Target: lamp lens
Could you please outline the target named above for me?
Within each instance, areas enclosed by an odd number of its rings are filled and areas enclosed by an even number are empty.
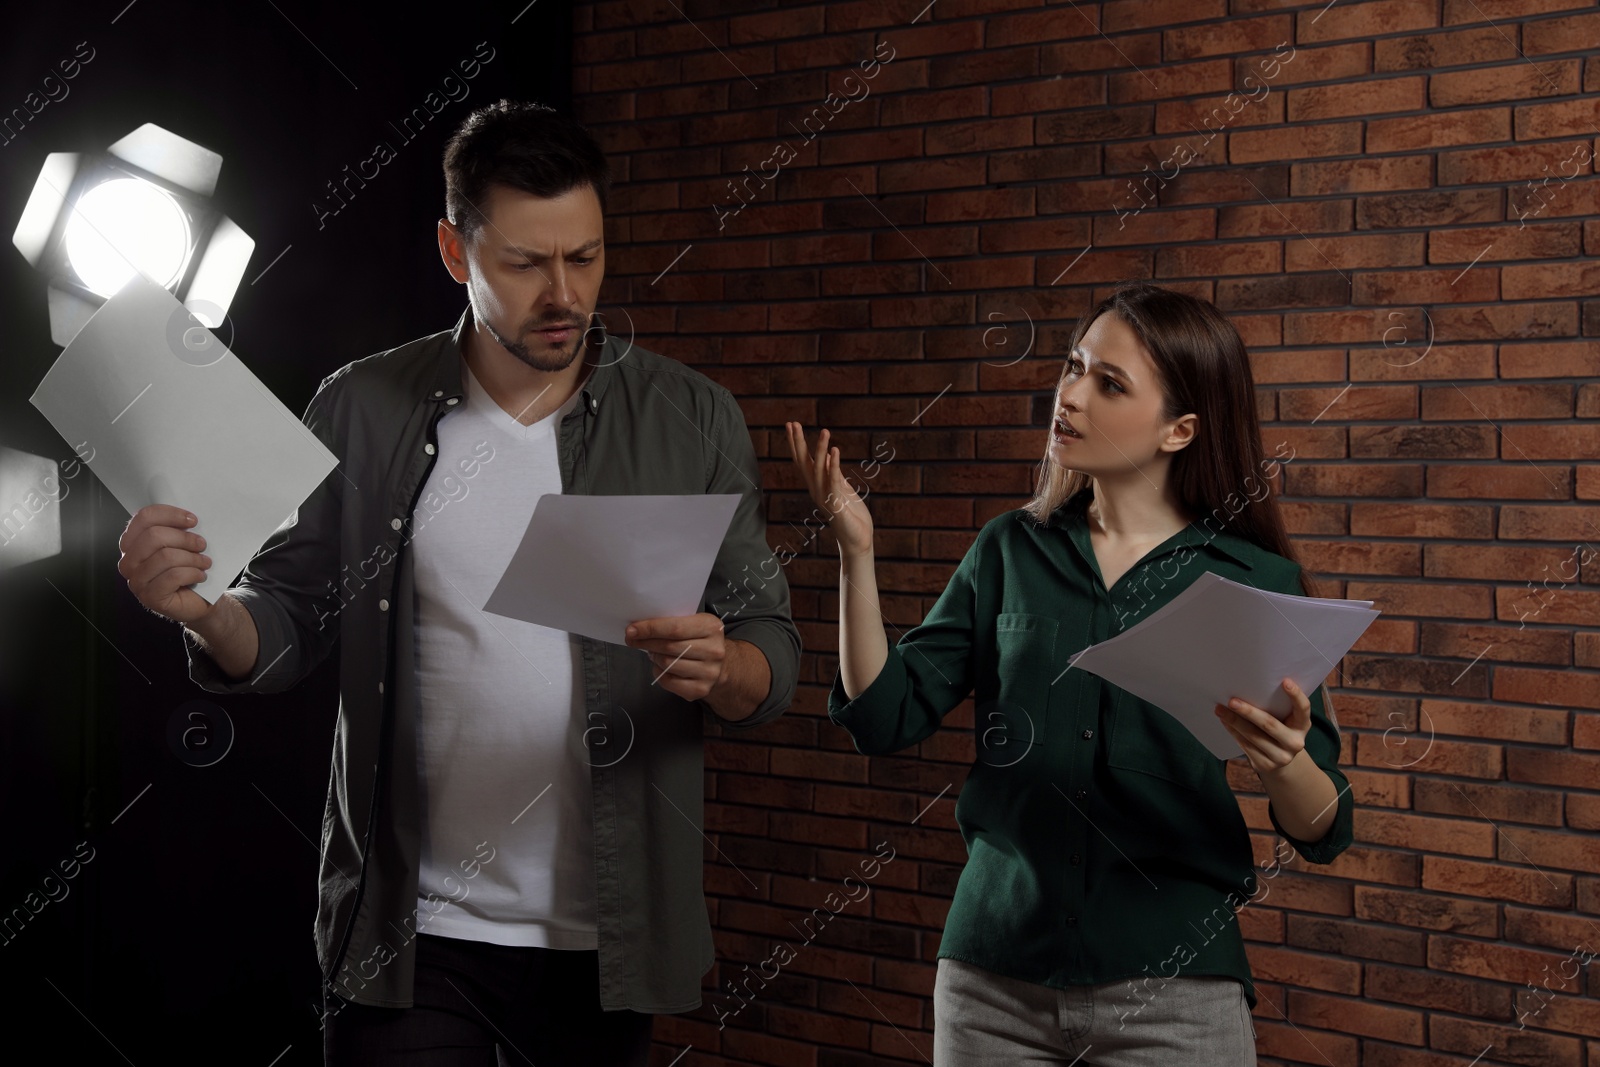
[[[137,178],[116,178],[94,186],[81,196],[67,223],[64,238],[68,262],[85,286],[105,299],[113,295],[139,271],[168,289],[180,279],[190,251],[188,219],[176,200],[163,189]]]

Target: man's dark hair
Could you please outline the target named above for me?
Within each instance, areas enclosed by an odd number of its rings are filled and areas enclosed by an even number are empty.
[[[485,220],[481,209],[491,184],[502,184],[542,197],[555,197],[586,184],[593,187],[604,212],[610,181],[610,166],[599,144],[584,125],[546,105],[502,99],[473,111],[447,142],[442,160],[446,185],[446,216],[467,241],[473,238]]]

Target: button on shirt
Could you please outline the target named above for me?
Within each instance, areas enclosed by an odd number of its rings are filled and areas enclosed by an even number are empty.
[[[925,620],[901,636],[873,682],[851,701],[837,675],[828,698],[829,718],[848,729],[860,753],[881,754],[906,748],[936,732],[946,714],[972,694],[977,757],[959,794],[955,815],[968,851],[937,954],[1022,980],[1059,988],[1127,979],[1153,979],[1148,988],[1177,975],[1229,975],[1243,983],[1251,1008],[1257,1001],[1235,911],[1261,895],[1247,828],[1221,761],[1169,714],[1086,671],[1065,669],[1072,654],[1122,632],[1178,595],[1203,571],[1266,590],[1301,595],[1298,564],[1205,522],[1191,524],[1153,549],[1107,590],[1091,546],[1085,510],[1092,493],[1086,488],[1056,509],[1042,527],[1020,508],[986,522]],[[1270,823],[1310,863],[1330,863],[1352,840],[1353,797],[1338,764],[1341,740],[1320,688],[1311,696],[1312,720],[1305,749],[1337,787],[1337,817],[1318,842],[1288,835],[1269,806]]]

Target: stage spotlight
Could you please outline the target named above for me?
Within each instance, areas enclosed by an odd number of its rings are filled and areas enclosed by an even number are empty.
[[[151,183],[132,178],[117,178],[105,181],[85,192],[67,223],[63,237],[67,261],[83,285],[104,299],[114,295],[138,270],[168,290],[178,282],[191,252],[189,222],[173,196]]]
[[[172,292],[199,323],[214,328],[222,323],[254,247],[254,240],[216,209],[211,199],[222,162],[221,155],[148,122],[99,153],[52,153],[48,155],[13,236],[13,243],[29,262],[49,278],[48,299],[52,339],[65,348],[89,317],[137,272]]]
[[[58,555],[62,547],[60,503],[67,491],[56,461],[0,445],[0,575],[17,566]]]

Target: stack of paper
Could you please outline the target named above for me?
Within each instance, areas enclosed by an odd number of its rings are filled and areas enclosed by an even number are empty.
[[[30,400],[72,447],[92,449],[89,467],[130,514],[152,503],[175,505],[193,513],[213,564],[193,590],[210,604],[245,567],[269,536],[295,516],[297,509],[337,464],[337,457],[220,342],[200,361],[185,345],[185,331],[196,328],[189,313],[165,288],[136,275],[91,317],[45,375]]]
[[[622,645],[630,621],[699,614],[713,566],[742,496],[738,494],[633,495],[584,495],[544,494],[539,497],[520,544],[482,610]]]
[[[1068,664],[1088,671],[1173,715],[1218,757],[1227,760],[1244,752],[1212,710],[1238,697],[1283,719],[1292,711],[1293,700],[1280,683],[1287,676],[1310,695],[1380,614],[1371,602],[1318,598],[1264,591],[1206,572],[1168,603],[1122,634],[1079,651]]]

